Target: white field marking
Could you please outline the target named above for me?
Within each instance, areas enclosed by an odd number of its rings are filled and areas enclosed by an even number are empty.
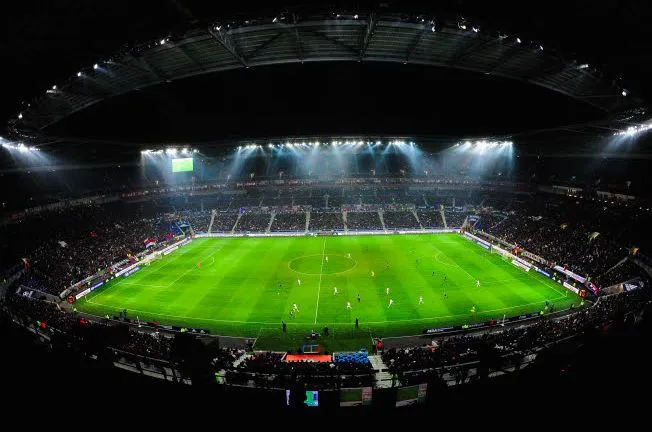
[[[160,267],[154,269],[155,273],[161,270],[168,265],[173,262],[181,256],[185,254],[190,249],[188,248],[184,249],[178,249],[173,252],[173,256],[166,260],[167,262]],[[123,283],[131,279],[124,278],[124,279],[112,285],[106,289],[97,293],[92,297],[86,299],[89,301],[93,298],[95,298],[108,292],[108,289],[111,289],[121,284],[129,286],[134,285],[139,285],[146,286],[145,284],[131,283]],[[152,287],[161,288],[166,288],[169,286],[155,285],[151,285]],[[209,248],[204,249],[213,249],[213,247]],[[222,249],[223,245],[218,250]]]
[[[326,238],[324,240],[322,252],[322,257],[320,273],[318,289],[317,300],[315,314],[314,324],[318,323],[317,322],[318,310],[321,286],[323,273],[324,257],[325,250]]]
[[[84,297],[86,298],[86,301],[90,301],[93,298],[95,298],[99,296],[100,295],[105,294],[108,290],[117,286],[127,281],[128,280],[127,278],[123,278],[123,279],[112,285],[108,287],[108,289],[101,290],[97,292],[96,293],[95,295],[89,298],[88,296]]]
[[[311,255],[306,255],[295,258],[288,262],[288,268],[292,271],[298,274],[310,276],[314,276],[318,273],[310,273],[300,272],[295,270],[290,267],[290,264],[295,261],[300,259],[315,256],[322,256],[319,254],[313,254]],[[354,266],[346,270],[340,272],[328,273],[329,275],[333,275],[342,274],[351,271],[358,266],[358,262],[351,258],[350,260],[355,262]],[[331,256],[337,256],[346,257],[345,255],[337,254],[330,255]],[[346,259],[349,260],[349,258]]]
[[[142,284],[137,282],[133,282],[131,283],[126,283],[123,285],[130,286],[137,286],[148,287],[161,288],[165,288],[168,286],[164,285],[145,284]]]
[[[471,279],[476,280],[478,279],[474,277],[474,276],[467,272],[464,268],[453,262],[453,264],[449,264],[442,261],[438,258],[438,256],[444,253],[440,251],[435,247],[439,252],[439,253],[435,255],[435,259],[441,263],[442,264],[458,268],[468,275]]]
[[[226,320],[188,316],[182,316],[158,313],[149,311],[134,309],[128,309],[131,311],[149,314],[150,315],[183,319],[190,319],[200,321],[205,321],[225,323],[240,324],[273,325],[277,325],[279,322],[264,322],[248,321]],[[365,322],[365,324],[387,324],[403,322],[418,322],[448,318],[466,317],[470,314],[466,314],[447,315],[423,318],[383,321],[377,321]],[[483,311],[479,311],[479,313],[498,312],[536,304],[543,304],[547,301],[553,301],[564,298],[566,296],[562,296],[552,299],[496,309]],[[111,306],[95,302],[89,300],[88,302],[96,305],[115,309],[117,306]],[[330,325],[351,325],[351,322],[326,322]],[[311,325],[308,323],[296,323],[303,325]]]
[[[195,266],[193,266],[178,277],[166,286],[165,287],[165,288],[169,288],[171,287],[179,280],[195,268]],[[207,259],[211,257],[221,250],[224,246],[225,245],[220,245],[222,246],[218,248],[212,253],[208,256],[205,258]]]

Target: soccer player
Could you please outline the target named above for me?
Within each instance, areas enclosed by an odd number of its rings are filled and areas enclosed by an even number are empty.
[[[351,259],[352,258],[350,253],[348,253],[347,256],[348,259]]]
[[[390,298],[388,308],[392,306],[393,302],[393,299]]]
[[[338,294],[338,290],[337,287],[334,287],[334,295],[337,295]]]
[[[375,277],[375,272],[373,271],[371,271],[371,277]]]
[[[201,267],[201,263],[199,260],[197,263],[197,268],[200,268]]]
[[[360,302],[360,295],[358,292],[357,296],[357,300],[359,304]]]
[[[389,287],[387,287],[386,290],[386,295],[389,295]]]
[[[290,318],[294,318],[294,310],[291,309],[289,314],[290,316]]]
[[[299,279],[298,278],[297,282],[300,287],[301,285],[301,280]]]
[[[329,260],[327,255],[325,258],[326,263],[328,263],[328,259]]]
[[[476,311],[476,308],[474,304],[470,311],[473,313],[477,312]]]
[[[421,295],[419,298],[419,304],[423,304],[423,298]]]
[[[435,271],[432,271],[432,277],[436,276],[435,275]]]
[[[478,279],[476,282],[476,287],[480,287],[480,282]]]
[[[347,310],[352,310],[352,307],[350,301],[347,301],[346,306]]]
[[[293,310],[297,312],[298,313],[299,311],[298,306],[295,302],[295,304],[293,304]]]

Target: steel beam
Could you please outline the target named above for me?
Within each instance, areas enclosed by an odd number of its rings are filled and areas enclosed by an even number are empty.
[[[209,29],[208,32],[214,40],[215,40],[235,58],[240,64],[246,68],[248,65],[247,61],[244,58],[237,50],[233,44],[229,35],[225,31],[224,34],[221,30],[215,31]]]

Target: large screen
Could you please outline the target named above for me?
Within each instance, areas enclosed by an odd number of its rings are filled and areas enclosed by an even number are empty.
[[[351,406],[370,405],[372,398],[372,387],[365,387],[363,388],[340,388],[340,406]]]
[[[181,172],[193,172],[193,158],[181,158],[179,159],[172,159],[172,173]]]
[[[407,387],[397,388],[397,394],[396,407],[410,405],[424,402],[426,395],[427,388],[427,384],[419,384],[421,385]]]

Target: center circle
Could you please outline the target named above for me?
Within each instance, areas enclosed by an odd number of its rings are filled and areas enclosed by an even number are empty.
[[[288,267],[297,273],[309,275],[324,275],[342,273],[352,269],[357,265],[356,261],[344,255],[326,255],[316,254],[298,257],[292,260],[288,263]]]

